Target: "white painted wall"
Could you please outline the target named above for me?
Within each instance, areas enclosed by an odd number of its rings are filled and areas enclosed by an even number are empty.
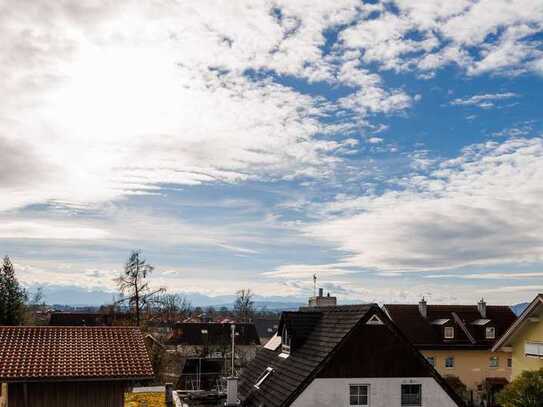
[[[370,384],[370,394],[369,407],[401,407],[401,384],[422,384],[422,407],[457,407],[457,405],[433,378],[349,378],[347,379],[342,378],[338,379],[315,379],[296,400],[292,403],[291,407],[349,407],[349,384]]]

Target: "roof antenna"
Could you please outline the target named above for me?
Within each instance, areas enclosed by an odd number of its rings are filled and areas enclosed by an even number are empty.
[[[314,298],[316,298],[317,294],[317,275],[316,272],[313,276],[314,292]]]

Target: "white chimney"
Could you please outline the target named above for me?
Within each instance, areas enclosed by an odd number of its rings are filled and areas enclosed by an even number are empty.
[[[229,377],[225,380],[227,380],[227,397],[226,401],[225,406],[238,406],[240,405],[240,401],[238,398],[238,378],[236,377]]]
[[[427,307],[427,303],[424,297],[423,297],[419,303],[418,307],[419,309],[419,311],[422,316],[422,317],[426,319],[428,316]]]
[[[481,299],[477,305],[478,310],[480,314],[481,318],[487,318],[486,305],[486,303],[482,297]]]

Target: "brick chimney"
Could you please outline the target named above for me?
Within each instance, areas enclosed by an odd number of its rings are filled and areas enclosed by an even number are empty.
[[[319,288],[318,292],[318,296],[310,298],[308,304],[309,307],[332,306],[336,306],[337,304],[337,298],[335,297],[330,296],[329,292],[325,297],[323,288]]]

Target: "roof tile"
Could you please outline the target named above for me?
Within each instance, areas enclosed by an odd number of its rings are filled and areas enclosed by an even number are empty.
[[[0,326],[0,381],[50,380],[61,379],[144,379],[153,377],[153,369],[140,330],[132,327],[5,327]]]

